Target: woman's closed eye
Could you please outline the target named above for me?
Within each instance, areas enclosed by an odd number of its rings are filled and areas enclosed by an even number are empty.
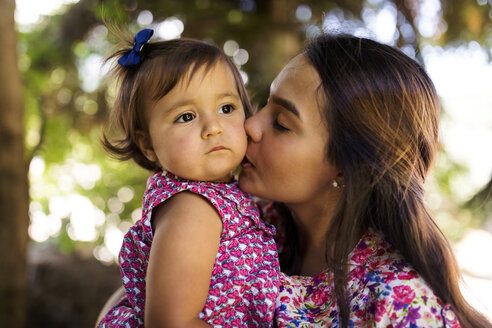
[[[184,113],[177,118],[175,122],[180,123],[184,123],[188,122],[192,120],[196,117],[194,114],[190,113]]]
[[[274,117],[273,120],[272,124],[273,128],[279,131],[284,132],[290,131],[290,129],[288,128],[283,124],[279,122],[278,117]]]
[[[219,113],[228,114],[232,113],[235,109],[235,107],[231,104],[227,104],[222,106],[221,106],[219,110]]]

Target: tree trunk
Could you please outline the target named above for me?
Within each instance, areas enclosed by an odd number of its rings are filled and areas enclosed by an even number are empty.
[[[24,327],[26,310],[26,254],[28,238],[27,232],[28,224],[28,194],[27,171],[24,159],[23,124],[23,101],[21,81],[17,63],[17,37],[14,18],[15,0],[0,0],[0,42],[2,49],[0,60],[0,199],[0,249],[2,250],[0,270],[0,327]]]

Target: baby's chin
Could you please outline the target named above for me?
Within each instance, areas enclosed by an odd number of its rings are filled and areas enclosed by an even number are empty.
[[[182,174],[170,172],[184,179],[198,181],[204,181],[222,183],[226,183],[234,181],[235,176],[239,175],[240,162],[236,166],[232,167],[228,166],[220,169],[218,167],[207,170],[193,174],[190,174],[190,172],[182,172]]]

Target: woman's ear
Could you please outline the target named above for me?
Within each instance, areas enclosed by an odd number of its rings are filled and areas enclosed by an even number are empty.
[[[158,162],[157,161],[157,157],[154,151],[151,140],[148,134],[141,130],[137,130],[136,133],[136,142],[141,151],[146,158],[150,161],[154,163]]]
[[[336,181],[343,187],[345,186],[344,175],[342,171],[339,171],[337,174],[337,176]]]

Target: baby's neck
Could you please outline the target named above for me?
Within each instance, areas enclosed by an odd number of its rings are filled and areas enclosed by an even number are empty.
[[[228,174],[223,177],[220,178],[212,181],[210,182],[221,183],[229,183],[233,181],[234,181],[234,177],[232,173],[230,171]]]

